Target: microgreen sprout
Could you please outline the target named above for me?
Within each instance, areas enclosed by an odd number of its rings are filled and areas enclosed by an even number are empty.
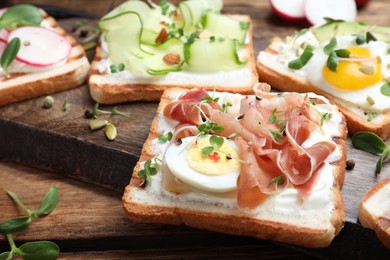
[[[280,119],[277,119],[276,109],[275,108],[269,117],[270,122],[278,125],[279,127],[279,132],[283,132],[283,131],[285,128],[285,121]]]
[[[140,185],[144,187],[146,184],[150,184],[151,182],[151,176],[152,176],[156,175],[161,165],[161,160],[157,158],[152,158],[154,159],[149,159],[145,162],[144,167],[143,169],[138,172],[138,176],[144,181]]]
[[[390,97],[390,82],[386,82],[385,84],[381,86],[381,93],[386,96]]]
[[[222,106],[220,110],[221,112],[226,113],[228,109],[228,108],[233,106],[232,103],[228,102],[223,104],[222,105]]]
[[[119,111],[117,106],[113,107],[111,110],[112,111],[106,111],[99,109],[99,103],[95,103],[92,113],[94,118],[95,117],[99,114],[104,114],[112,116],[116,115],[127,116],[125,117],[130,117],[130,113],[124,112]]]
[[[307,45],[309,46],[306,46],[301,56],[297,59],[293,60],[288,63],[288,67],[291,69],[300,69],[306,65],[307,63],[311,58],[313,56],[314,48],[312,45]]]
[[[378,154],[381,156],[380,157],[376,164],[375,174],[377,175],[380,174],[381,170],[382,170],[382,166],[385,160],[390,157],[390,147],[386,145],[382,139],[380,137],[373,133],[369,132],[359,132],[352,136],[352,144],[355,148],[374,154]]]
[[[171,140],[173,136],[172,132],[168,132],[167,134],[162,134],[158,136],[158,141],[161,143],[165,143]]]
[[[208,96],[205,97],[200,100],[203,101],[204,101],[208,103],[211,102],[218,102],[219,98],[217,97],[215,98]]]
[[[375,119],[375,118],[379,116],[380,115],[376,112],[369,112],[365,113],[367,116],[367,121],[371,121]]]
[[[64,100],[63,107],[62,108],[63,112],[66,112],[70,105],[70,102],[69,104],[67,100]]]
[[[222,146],[224,142],[224,138],[216,135],[211,135],[209,139],[209,142],[211,146],[204,147],[202,150],[202,154],[203,154],[207,155],[212,153],[213,151],[218,149]]]
[[[11,233],[22,230],[31,224],[32,220],[41,217],[48,215],[53,212],[57,205],[59,196],[58,189],[53,185],[44,198],[39,208],[35,210],[28,209],[20,200],[14,192],[7,191],[8,196],[27,214],[24,216],[20,216],[9,219],[0,223],[0,233],[6,235],[8,241],[10,246],[11,250],[0,254],[0,259],[11,259],[15,256],[20,256],[24,259],[56,259],[59,254],[59,248],[55,243],[48,241],[38,241],[25,243],[19,247],[16,246]]]
[[[333,116],[333,114],[328,112],[324,112],[326,113],[320,113],[321,117],[321,127],[323,124],[324,120],[330,120]]]
[[[278,186],[283,185],[285,183],[285,179],[284,175],[280,175],[271,179],[268,185],[268,187],[272,185],[273,184],[274,184],[275,190],[275,192],[278,188]]]
[[[273,129],[269,129],[269,131],[270,131],[272,135],[274,140],[277,142],[281,141],[283,137],[281,133],[278,131]]]

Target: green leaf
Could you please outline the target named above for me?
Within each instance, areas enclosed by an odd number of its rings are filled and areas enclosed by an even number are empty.
[[[12,256],[10,251],[5,251],[7,252],[4,252],[0,254],[0,260],[5,260],[12,259]]]
[[[368,119],[366,120],[371,121],[379,115],[377,112],[368,112],[367,115]]]
[[[389,96],[390,98],[390,82],[385,83],[384,85],[382,85],[381,89],[381,93],[386,96]]]
[[[329,55],[327,61],[327,66],[330,70],[335,72],[337,71],[338,59],[337,55],[335,51],[332,51]]]
[[[355,134],[354,134],[352,138],[352,144],[355,148],[371,153],[376,154],[380,154],[389,149],[388,147],[380,137],[375,134],[371,132],[359,132]]]
[[[215,36],[211,36],[209,39],[211,43],[214,43],[215,41]]]
[[[25,4],[19,4],[21,5],[16,5],[10,8],[1,16],[0,23],[0,30],[7,27],[9,29],[14,29],[18,26],[23,25],[40,25],[43,19],[43,17],[40,11],[37,7],[31,5]]]
[[[381,173],[383,163],[390,155],[390,149],[388,149],[384,151],[380,157],[376,164],[375,174],[378,175]]]
[[[304,51],[298,59],[290,61],[287,66],[291,69],[299,69],[305,66],[309,60],[310,60],[313,55],[314,47],[311,45],[309,45],[305,47]]]
[[[56,208],[59,198],[59,194],[58,189],[54,186],[52,186],[49,191],[44,198],[40,206],[35,212],[38,216],[41,216],[48,215]]]
[[[368,44],[370,41],[377,41],[376,37],[370,32],[367,32],[366,34],[366,38]]]
[[[276,142],[278,142],[284,137],[277,131],[272,129],[268,130],[270,131],[273,137]]]
[[[224,104],[223,103],[221,109],[220,110],[221,112],[226,113],[228,109],[228,107],[232,107],[232,103],[228,102]]]
[[[338,19],[334,19],[329,17],[325,17],[323,18],[326,22],[327,23],[323,25],[328,25],[333,23],[337,23],[344,22],[344,20]]]
[[[214,151],[214,147],[212,146],[207,146],[209,147],[204,147],[202,150],[202,154],[203,154],[207,155],[212,153]]]
[[[350,51],[346,49],[337,49],[339,50],[335,50],[335,52],[338,57],[347,58],[350,56]]]
[[[276,121],[276,112],[275,114],[276,110],[275,108],[269,117],[269,120],[271,123],[275,123]]]
[[[209,96],[208,96],[206,97],[205,97],[201,99],[202,101],[211,102],[218,102],[219,98],[217,97],[218,98],[213,98]]]
[[[146,180],[147,176],[147,173],[145,169],[143,169],[138,172],[138,176],[142,179]]]
[[[20,217],[15,217],[7,220],[0,223],[0,233],[3,234],[10,234],[23,229],[27,227],[31,222],[31,217],[29,216],[18,216]]]
[[[225,128],[219,125],[215,125],[212,129],[214,132],[219,133],[223,131],[224,129]]]
[[[366,36],[361,34],[359,35],[357,35],[356,42],[358,45],[362,45],[362,44],[366,43]]]
[[[159,135],[158,137],[158,141],[161,143],[166,143],[166,142],[171,140],[173,136],[172,132],[168,132],[168,133],[164,135],[164,134]]]
[[[224,142],[224,138],[216,135],[212,135],[209,140],[210,144],[217,149],[221,147],[222,146]]]
[[[334,49],[337,45],[337,41],[335,37],[334,36],[326,46],[324,46],[323,50],[326,55],[329,55],[331,51],[335,50]]]
[[[54,243],[49,241],[37,241],[35,242],[28,242],[19,247],[19,253],[23,258],[23,260],[52,260],[57,259],[58,256],[60,251],[58,246]]]
[[[19,51],[21,44],[21,42],[19,38],[15,38],[11,40],[6,47],[0,59],[0,65],[3,69],[8,76],[8,68],[9,66],[15,58],[17,54]]]
[[[240,21],[240,26],[241,30],[248,30],[250,26],[250,22]]]

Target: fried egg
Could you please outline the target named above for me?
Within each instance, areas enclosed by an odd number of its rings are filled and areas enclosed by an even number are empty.
[[[235,142],[225,138],[222,146],[214,150],[209,154],[203,154],[202,149],[211,146],[210,141],[211,134],[199,137],[194,136],[183,138],[181,145],[173,144],[169,145],[165,154],[165,161],[171,173],[180,180],[191,186],[204,191],[219,193],[234,191],[237,187],[237,179],[239,175],[240,167],[240,163],[238,159],[238,149]]]

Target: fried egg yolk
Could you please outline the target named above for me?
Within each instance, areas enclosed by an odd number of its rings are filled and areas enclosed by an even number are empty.
[[[206,147],[210,147],[209,136],[204,136],[197,139],[197,142],[193,143],[187,154],[186,159],[189,166],[194,170],[200,173],[211,176],[222,175],[236,171],[238,171],[240,166],[239,161],[236,159],[239,157],[237,151],[225,140],[222,146],[217,149],[214,149],[210,154],[206,154],[202,153],[202,149]]]
[[[372,55],[368,49],[360,47],[352,47],[347,49],[350,53],[350,57],[344,60],[342,58],[339,62],[336,72],[331,70],[325,65],[322,72],[325,79],[331,84],[336,87],[340,89],[347,90],[357,90],[367,88],[374,85],[382,80],[382,76],[381,65],[380,59],[376,56]]]

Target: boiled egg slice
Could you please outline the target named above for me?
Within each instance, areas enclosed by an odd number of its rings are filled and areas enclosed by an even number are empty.
[[[225,138],[222,146],[216,149],[210,154],[203,154],[202,149],[206,147],[210,147],[210,141],[211,134],[199,137],[194,136],[183,138],[181,145],[173,144],[169,145],[165,154],[164,159],[171,173],[180,180],[188,185],[207,192],[223,193],[236,190],[237,186],[237,180],[240,170],[240,163],[238,159],[238,149],[235,142]]]

